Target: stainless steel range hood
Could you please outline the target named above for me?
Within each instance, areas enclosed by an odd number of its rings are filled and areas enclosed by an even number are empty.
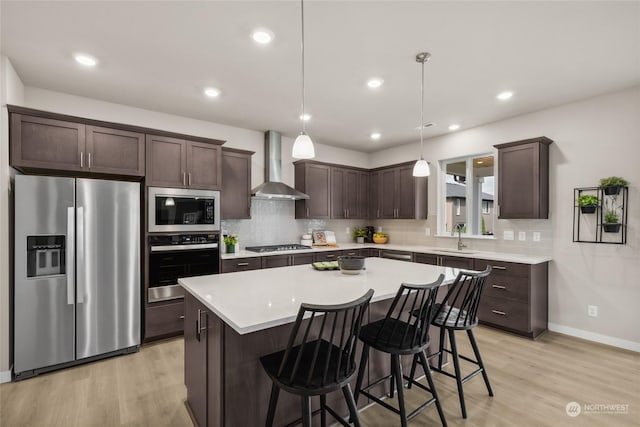
[[[292,200],[309,199],[308,195],[297,190],[281,182],[282,178],[281,147],[281,133],[274,131],[267,131],[265,134],[265,180],[266,182],[256,187],[252,191],[252,196],[259,199],[282,200]]]

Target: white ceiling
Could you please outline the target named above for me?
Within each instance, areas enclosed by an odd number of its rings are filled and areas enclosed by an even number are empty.
[[[640,84],[640,2],[550,2],[305,1],[307,110],[313,116],[306,129],[315,141],[369,152],[418,139],[420,116],[420,65],[413,59],[419,51],[428,51],[434,56],[425,67],[425,121],[437,124],[425,131],[426,138],[446,133],[449,123],[461,123],[462,129]],[[300,5],[298,1],[118,2],[1,1],[1,47],[27,85],[262,131],[274,128],[293,138],[300,131]],[[266,26],[276,35],[272,44],[259,46],[250,37],[253,29]],[[101,61],[95,69],[86,70],[71,59],[74,52],[90,53]],[[223,91],[219,99],[207,99],[201,94],[205,86],[215,86]],[[366,79],[375,76],[384,78],[384,86],[374,91],[366,87]],[[509,102],[497,102],[495,94],[506,89],[516,92]],[[372,130],[383,133],[379,142],[368,139]]]

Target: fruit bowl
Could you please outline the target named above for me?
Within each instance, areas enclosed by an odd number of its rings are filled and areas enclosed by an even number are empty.
[[[365,263],[365,257],[361,256],[339,256],[338,259],[338,264],[340,269],[343,274],[359,274],[364,267]]]
[[[374,235],[373,238],[373,242],[377,244],[383,244],[387,242],[388,240],[388,236],[378,236]]]

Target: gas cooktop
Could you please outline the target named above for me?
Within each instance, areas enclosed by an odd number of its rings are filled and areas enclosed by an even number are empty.
[[[245,249],[249,251],[262,253],[263,252],[288,251],[289,250],[300,250],[313,249],[309,246],[297,244],[279,244],[277,245],[270,245],[260,246],[246,247]]]

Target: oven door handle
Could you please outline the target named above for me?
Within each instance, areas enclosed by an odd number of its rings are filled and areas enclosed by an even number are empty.
[[[218,243],[207,243],[205,244],[198,244],[176,245],[165,245],[151,246],[151,252],[157,252],[180,251],[188,250],[211,249],[215,249],[219,247]]]

